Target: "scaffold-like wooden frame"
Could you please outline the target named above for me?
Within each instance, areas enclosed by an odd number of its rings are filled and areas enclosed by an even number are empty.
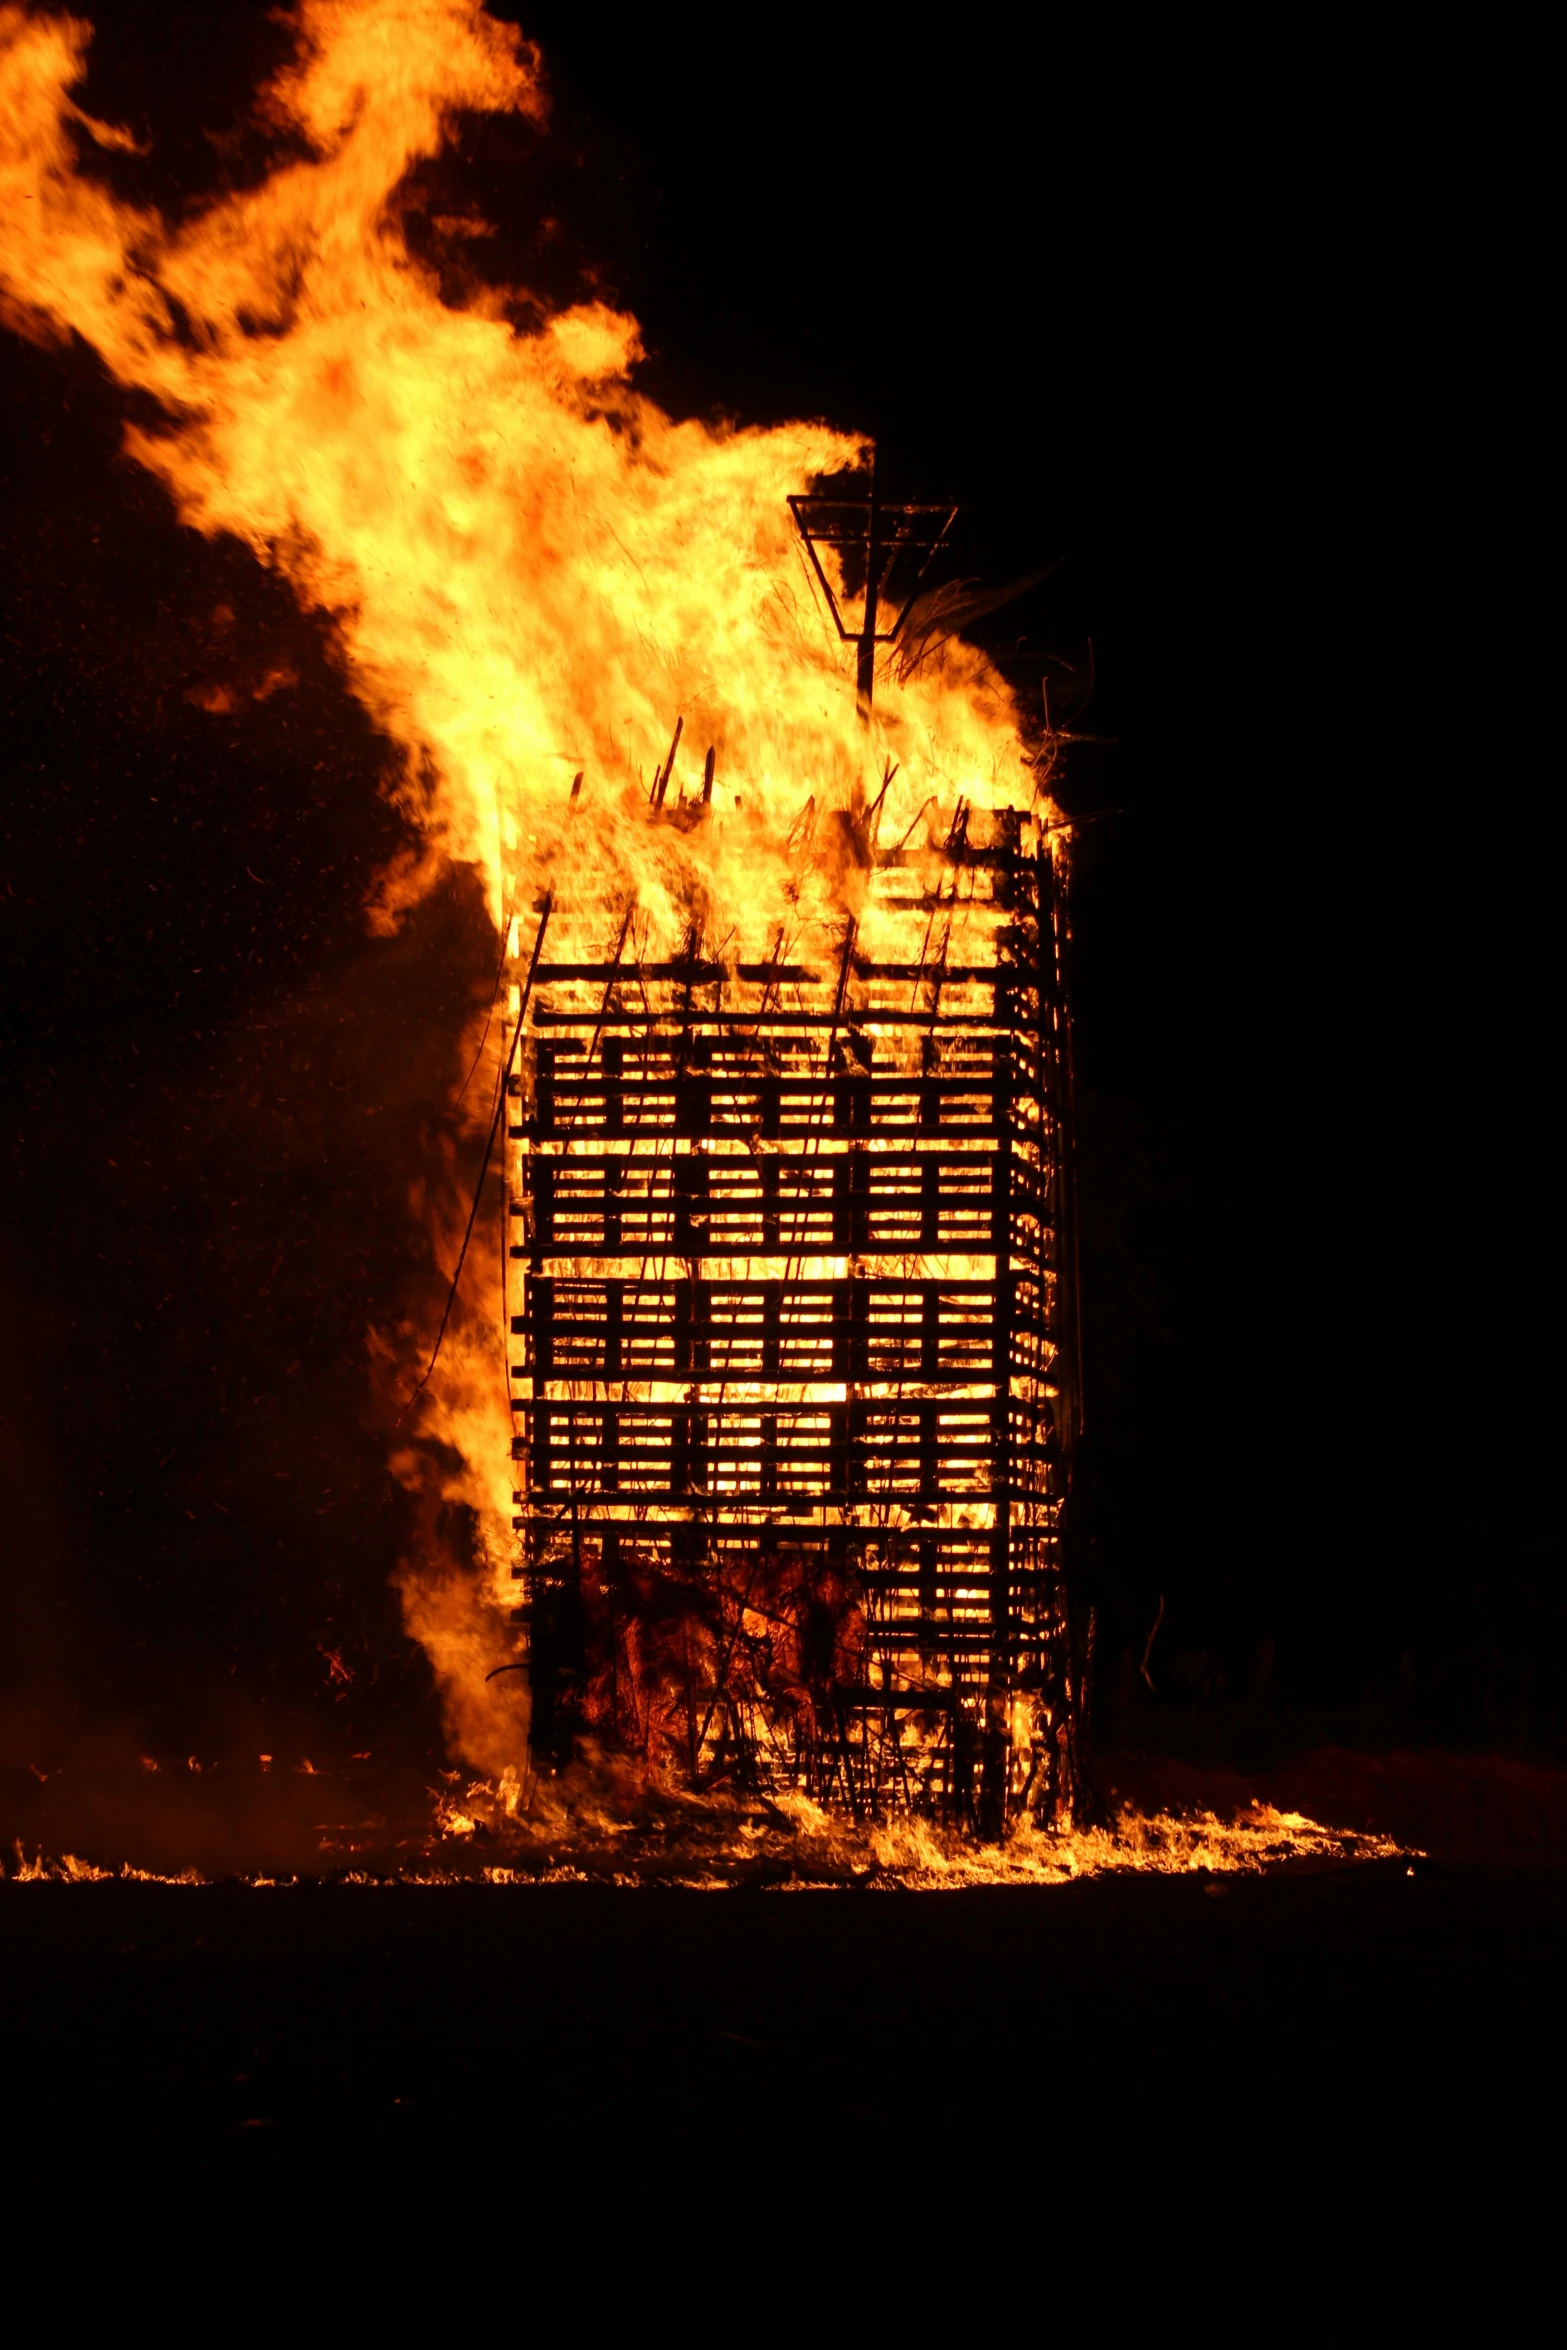
[[[586,1739],[695,1789],[800,1790],[862,1818],[902,1808],[995,1836],[1023,1811],[1058,1817],[1081,1803],[1080,1696],[1067,1578],[1067,1508],[1078,1401],[1064,893],[1050,835],[1020,811],[972,812],[962,801],[942,842],[879,852],[861,841],[863,910],[817,964],[704,959],[537,962],[510,1094],[508,1215],[517,1535],[537,1752],[558,1764]]]

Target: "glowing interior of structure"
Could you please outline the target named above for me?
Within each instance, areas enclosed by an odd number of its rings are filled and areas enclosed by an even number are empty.
[[[676,958],[646,962],[602,902],[551,904],[516,941],[520,1049],[510,1082],[509,1253],[517,1517],[537,1752],[562,1761],[587,1736],[694,1787],[796,1788],[862,1817],[902,1808],[997,1833],[1022,1810],[1069,1815],[1075,1790],[1074,1673],[1062,1562],[1062,1517],[1075,1411],[1062,898],[1048,834],[1033,818],[958,802],[945,827],[918,822],[900,844],[880,845],[878,813],[801,828],[800,866],[830,881],[805,952],[783,918],[771,959],[730,962],[694,935]],[[649,824],[703,825],[706,801],[650,811]]]

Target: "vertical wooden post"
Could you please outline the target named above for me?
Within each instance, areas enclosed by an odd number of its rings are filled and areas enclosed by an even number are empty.
[[[862,630],[859,641],[857,667],[857,711],[862,724],[869,725],[873,701],[875,656],[882,553],[878,526],[879,514],[872,471],[866,558],[866,582]]]

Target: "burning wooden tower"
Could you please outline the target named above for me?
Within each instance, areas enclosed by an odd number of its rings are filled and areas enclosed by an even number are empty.
[[[1064,891],[1049,827],[1019,809],[982,810],[961,799],[922,840],[881,841],[881,803],[831,818],[803,848],[837,873],[842,914],[822,952],[754,961],[729,961],[696,939],[669,961],[628,958],[626,925],[607,959],[552,960],[547,936],[535,954],[510,1090],[508,1216],[516,1506],[536,1750],[558,1764],[589,1739],[696,1789],[798,1789],[860,1817],[905,1809],[995,1837],[1023,1811],[1060,1818],[1081,1806],[1080,1663],[1068,1599],[1066,1515],[1078,1405]],[[798,501],[802,533],[862,539],[861,699],[888,608],[875,591],[934,510]],[[648,822],[701,823],[713,780],[709,753],[703,801],[668,809],[666,765]]]

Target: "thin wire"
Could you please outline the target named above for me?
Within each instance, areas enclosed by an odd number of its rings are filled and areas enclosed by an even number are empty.
[[[501,927],[501,954],[485,1023],[475,1054],[456,1098],[456,1105],[460,1106],[483,1057],[505,973],[509,947],[511,923],[514,917],[510,912],[503,912]]]
[[[541,919],[521,997],[513,1037],[501,1069],[497,1100],[481,1161],[465,1231],[430,1360],[393,1424],[398,1426],[429,1383],[441,1351],[462,1276],[507,1099],[507,1089],[523,1028],[524,1020],[553,904],[552,892],[545,893]]]

